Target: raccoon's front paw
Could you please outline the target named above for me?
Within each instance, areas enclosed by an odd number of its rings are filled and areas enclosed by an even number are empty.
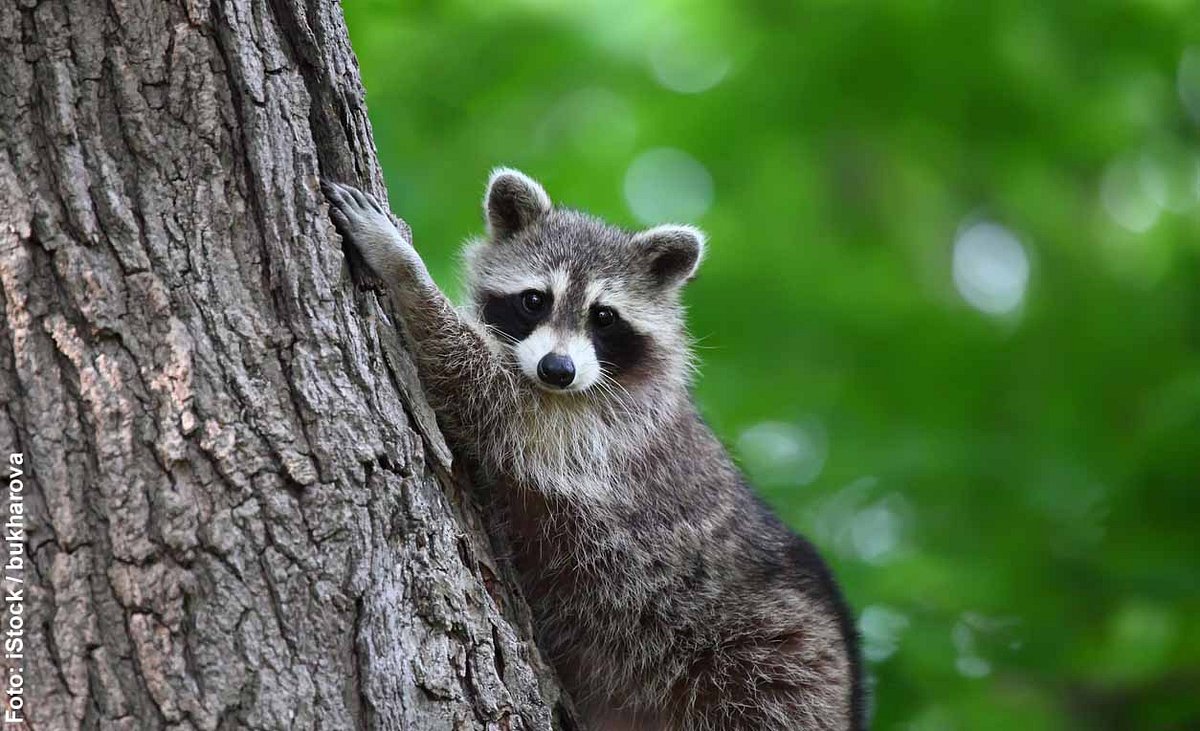
[[[330,181],[322,180],[322,188],[330,204],[330,215],[339,233],[359,251],[367,263],[376,274],[387,279],[399,277],[415,267],[422,271],[424,267],[410,242],[404,238],[394,224],[385,208],[371,195],[351,186]]]

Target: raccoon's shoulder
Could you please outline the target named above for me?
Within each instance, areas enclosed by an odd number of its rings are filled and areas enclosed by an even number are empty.
[[[695,493],[697,488],[709,488],[728,485],[740,477],[728,452],[689,397],[680,397],[664,410],[666,414],[648,434],[645,449],[637,463],[645,475],[676,485],[683,491]]]

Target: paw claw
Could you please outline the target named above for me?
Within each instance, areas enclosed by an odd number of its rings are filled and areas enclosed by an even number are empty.
[[[345,206],[345,196],[341,188],[337,183],[330,181],[322,181],[322,189],[327,198],[334,206],[339,208]]]

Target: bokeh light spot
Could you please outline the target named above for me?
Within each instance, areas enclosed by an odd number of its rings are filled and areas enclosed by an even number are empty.
[[[1138,157],[1137,164],[1139,180],[1145,193],[1158,207],[1177,213],[1184,213],[1194,207],[1200,199],[1200,155],[1185,146],[1171,142],[1162,142],[1149,147]]]
[[[1154,226],[1160,216],[1161,206],[1156,197],[1154,172],[1134,156],[1123,156],[1109,164],[1102,177],[1100,194],[1103,207],[1110,217],[1123,228],[1134,233],[1144,233]],[[1164,194],[1159,190],[1159,196]]]
[[[624,191],[628,206],[638,220],[649,225],[666,222],[691,222],[703,215],[711,205],[713,198],[713,181],[707,169],[695,158],[680,150],[669,148],[656,148],[641,154],[630,166],[625,176]]]
[[[853,518],[850,527],[850,536],[854,551],[860,559],[868,563],[881,564],[888,560],[900,545],[905,527],[905,517],[908,512],[907,502],[898,494],[893,493],[858,511]]]
[[[567,94],[554,104],[538,129],[538,140],[551,151],[564,147],[599,159],[628,154],[634,143],[637,130],[635,115],[628,101],[616,93],[602,87],[587,87]]]
[[[662,33],[658,41],[649,47],[648,56],[649,66],[657,82],[665,88],[680,93],[695,94],[713,88],[725,78],[732,65],[728,55],[717,47],[694,37],[690,37],[678,30]]]
[[[795,484],[805,485],[811,483],[820,474],[826,459],[828,446],[825,430],[817,419],[809,419],[800,424],[769,421],[757,424],[745,430],[738,439],[738,447],[748,469],[761,484],[772,486]]]
[[[970,224],[961,229],[954,243],[952,268],[954,282],[959,292],[968,303],[987,314],[1000,315],[1011,313],[1022,304],[1028,284],[1030,268],[1026,251],[1015,235],[1006,228],[993,222],[984,221]]]
[[[900,492],[892,492],[872,500],[872,494],[878,486],[878,479],[872,476],[865,476],[854,481],[818,503],[810,513],[809,532],[818,544],[831,547],[837,554],[877,565],[887,563],[900,555],[912,530],[914,511],[908,500]]]
[[[901,636],[910,624],[909,618],[899,611],[883,605],[872,605],[865,608],[860,615],[859,627],[863,643],[863,654],[870,662],[880,662],[890,657],[898,650]]]
[[[967,611],[962,614],[951,630],[951,637],[957,653],[955,668],[960,675],[969,678],[981,678],[992,674],[993,662],[986,656],[1016,652],[1022,645],[1021,639],[1014,634],[1021,623],[1017,617],[991,617],[975,611]]]
[[[955,666],[957,670],[962,676],[970,678],[982,678],[987,676],[992,672],[991,663],[982,658],[970,656],[964,656],[956,659]]]

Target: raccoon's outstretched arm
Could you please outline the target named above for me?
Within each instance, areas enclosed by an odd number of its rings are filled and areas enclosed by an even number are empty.
[[[390,296],[402,315],[415,344],[419,371],[433,405],[441,418],[441,426],[454,438],[470,440],[495,427],[493,422],[503,412],[495,407],[513,388],[511,375],[504,369],[482,334],[463,318],[431,278],[425,265],[409,239],[403,236],[384,207],[372,195],[346,185],[323,180],[322,187],[330,203],[331,217],[340,234],[360,252],[371,269],[385,282]]]

